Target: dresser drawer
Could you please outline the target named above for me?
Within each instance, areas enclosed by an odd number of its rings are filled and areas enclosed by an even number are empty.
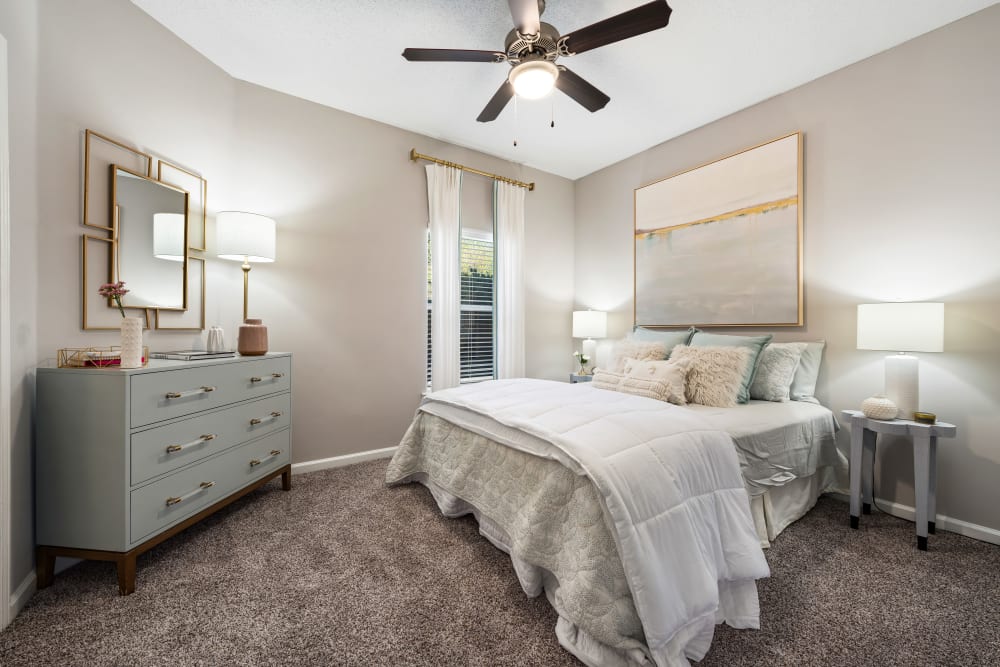
[[[291,400],[289,394],[279,394],[248,403],[238,404],[226,409],[196,416],[186,420],[131,434],[130,469],[132,486],[208,457],[249,439],[259,437],[289,426],[291,419]]]
[[[289,390],[291,366],[289,357],[274,357],[249,362],[218,364],[135,375],[131,382],[131,427],[135,428],[256,397]]]
[[[217,502],[230,494],[288,463],[290,430],[284,429],[262,438],[231,449],[214,457],[206,459],[198,465],[180,470],[170,476],[131,492],[130,500],[130,543],[134,545]]]

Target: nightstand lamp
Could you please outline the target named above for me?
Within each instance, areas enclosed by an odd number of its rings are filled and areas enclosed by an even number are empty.
[[[596,338],[604,338],[607,334],[607,313],[602,311],[587,310],[587,311],[573,311],[573,338],[584,338],[582,345],[582,354],[588,357],[592,365],[596,360]]]
[[[899,418],[912,419],[915,411],[919,410],[919,360],[906,352],[943,352],[944,303],[880,303],[858,305],[857,324],[857,349],[896,351],[900,352],[885,357],[885,395],[897,405]]]
[[[233,211],[218,212],[216,219],[217,245],[217,255],[223,259],[243,262],[242,267],[244,280],[243,301],[243,322],[248,318],[248,276],[252,263],[274,262],[276,255],[276,224],[273,219],[257,214]]]

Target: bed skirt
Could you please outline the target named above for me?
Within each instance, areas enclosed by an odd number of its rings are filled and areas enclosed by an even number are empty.
[[[773,487],[756,496],[750,496],[751,512],[762,549],[767,547],[784,529],[807,513],[816,503],[821,494],[836,487],[836,476],[833,466],[824,466],[817,469],[816,473],[811,476],[792,480],[781,486]]]

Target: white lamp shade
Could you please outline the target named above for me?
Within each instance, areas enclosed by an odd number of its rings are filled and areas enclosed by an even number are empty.
[[[858,305],[857,324],[857,349],[904,352],[943,352],[944,303],[878,303]]]
[[[607,312],[588,310],[586,311],[573,311],[573,337],[578,338],[604,338],[607,334]]]
[[[217,213],[216,220],[216,253],[221,258],[237,261],[260,262],[273,262],[276,257],[276,225],[274,220],[265,216],[250,213],[231,211]]]
[[[185,215],[176,213],[154,213],[153,218],[154,225],[153,232],[153,253],[156,258],[172,261],[183,262],[185,257]]]

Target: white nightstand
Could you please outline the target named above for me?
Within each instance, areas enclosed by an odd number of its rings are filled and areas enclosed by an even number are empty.
[[[570,383],[590,382],[593,376],[589,374],[585,375],[581,375],[573,373],[570,373]]]
[[[952,424],[941,422],[926,424],[908,420],[878,420],[865,417],[862,412],[855,410],[843,410],[842,415],[851,420],[850,477],[850,524],[852,528],[858,528],[861,511],[870,515],[872,499],[872,479],[876,439],[878,433],[911,437],[913,446],[916,528],[918,550],[927,550],[927,535],[935,533],[936,505],[935,489],[936,481],[936,449],[938,437],[955,437],[958,428]]]

